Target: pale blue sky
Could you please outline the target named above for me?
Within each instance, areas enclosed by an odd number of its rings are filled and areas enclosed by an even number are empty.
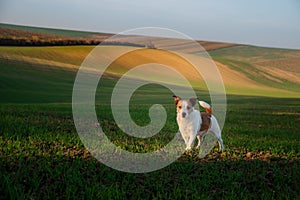
[[[69,0],[0,0],[0,22],[47,27],[82,30],[89,31],[118,33],[129,29],[141,27],[160,27],[173,29],[179,31],[196,39],[214,41],[232,42],[264,46],[288,48],[300,49],[300,0],[294,0],[188,0],[183,1],[167,0]]]

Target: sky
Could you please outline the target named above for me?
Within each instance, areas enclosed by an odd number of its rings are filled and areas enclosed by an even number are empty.
[[[183,33],[195,39],[200,40],[227,42],[272,47],[300,49],[300,0],[187,0],[183,1],[173,0],[108,0],[0,0],[0,23],[7,23],[43,27],[58,28],[100,32],[119,33],[133,28],[150,27],[159,27],[172,29]]]

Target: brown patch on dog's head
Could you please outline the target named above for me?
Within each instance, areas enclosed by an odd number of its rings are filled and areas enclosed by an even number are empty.
[[[181,98],[175,95],[173,95],[174,99],[174,102],[177,107],[178,105],[178,104],[181,100]]]
[[[177,104],[177,112],[180,112],[182,108],[182,105],[183,101],[181,99]]]
[[[183,100],[178,96],[173,95],[174,99],[174,102],[177,107],[177,113],[179,113],[181,111],[182,107]]]

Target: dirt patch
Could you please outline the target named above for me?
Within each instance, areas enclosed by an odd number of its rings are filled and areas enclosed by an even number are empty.
[[[281,80],[274,77],[264,72],[259,72],[259,74],[268,79],[274,82],[281,83],[283,83]]]
[[[283,70],[285,71],[281,70],[280,73],[283,72],[299,73],[300,73],[300,57],[298,57],[296,58],[278,59],[271,60],[259,62],[256,62],[255,64],[262,67],[266,67],[267,68],[263,68],[267,70],[270,69],[270,67],[268,67],[266,66],[271,66],[271,69],[273,72],[273,69],[279,70],[281,69],[285,69]]]
[[[259,66],[257,67],[261,69],[260,70],[264,71],[273,76],[278,77],[278,78],[287,80],[295,83],[300,84],[300,78],[299,80],[300,74],[299,72],[293,72],[287,71],[279,68],[273,67]],[[268,79],[272,78],[271,80],[275,79],[269,76],[267,77]],[[277,80],[277,83],[279,79],[276,79],[275,81]],[[265,75],[267,74],[265,73],[264,73]],[[282,82],[281,80],[280,82]]]
[[[226,65],[223,64],[215,61],[216,65],[217,65],[220,72],[225,83],[225,85],[237,86],[244,87],[250,87],[255,88],[265,86],[249,78],[245,75],[237,71],[233,70]]]

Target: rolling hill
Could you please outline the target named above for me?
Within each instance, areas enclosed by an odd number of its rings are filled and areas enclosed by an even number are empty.
[[[18,102],[20,103],[25,102],[29,103],[34,102],[70,102],[71,98],[73,85],[77,71],[88,54],[93,50],[95,46],[78,45],[76,46],[46,46],[32,47],[4,46],[0,47],[1,87],[1,102],[11,103]],[[296,50],[275,49],[251,46],[202,41],[206,49],[218,67],[224,81],[227,94],[279,97],[300,97],[300,86],[299,82],[300,68],[299,63],[300,55],[300,51]],[[182,74],[197,88],[202,92],[207,90],[207,89],[202,77],[196,74],[188,63],[177,57],[167,52],[157,49],[150,49],[141,47],[139,51],[132,52],[124,57],[121,57],[111,65],[104,78],[107,88],[112,87],[115,82],[127,71],[139,64],[148,63],[163,63],[173,67]],[[71,37],[72,32],[68,31],[64,34],[64,30],[58,30],[31,28],[25,28],[18,26],[16,28],[33,33],[35,30],[39,34],[52,34],[61,35],[61,37]],[[205,59],[198,55],[191,49],[185,47],[187,52],[201,63],[206,63]],[[147,78],[147,74],[152,73],[151,69],[147,69],[138,77],[130,77],[133,78]],[[116,47],[108,46],[102,46],[104,52],[113,52]],[[80,32],[80,37],[95,37],[95,34]],[[175,84],[173,79],[170,77],[165,80],[171,84]],[[161,72],[155,75],[167,77],[169,75]],[[118,48],[134,48],[129,46],[118,46]],[[15,26],[4,27],[10,29]],[[164,39],[160,44],[164,45]],[[78,34],[76,31],[73,36]]]
[[[104,44],[105,43],[109,45],[111,44],[109,38],[115,34],[107,33],[103,33],[87,32],[70,30],[52,29],[48,28],[32,27],[16,25],[6,24],[0,23],[0,45],[9,46],[42,46],[75,45],[96,45],[100,43]],[[149,45],[148,43],[145,44],[144,42],[140,43],[139,42],[143,36],[133,35],[123,35],[119,42],[117,41],[120,45],[131,46],[139,46],[143,47]],[[206,50],[210,50],[233,46],[237,44],[217,42],[198,41]],[[158,48],[161,48],[170,47],[170,38],[160,38],[159,41],[154,45]],[[183,43],[183,46],[178,48],[186,49],[187,52],[194,52],[193,45],[187,46],[185,40],[177,40],[177,44]],[[129,44],[125,41],[131,40],[134,39],[134,42]],[[112,42],[115,44],[116,41]]]

